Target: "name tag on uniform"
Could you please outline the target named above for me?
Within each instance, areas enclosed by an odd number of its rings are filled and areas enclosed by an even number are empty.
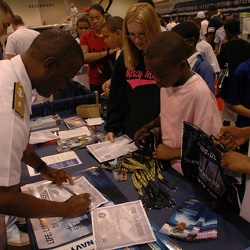
[[[25,94],[24,89],[21,83],[19,82],[15,82],[14,85],[13,106],[13,109],[23,118],[24,116],[25,107],[24,109],[25,102]]]

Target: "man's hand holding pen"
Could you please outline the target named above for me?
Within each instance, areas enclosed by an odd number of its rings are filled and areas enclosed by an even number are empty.
[[[90,204],[91,202],[90,198],[90,194],[86,193],[78,195],[72,195],[66,202],[65,200],[66,209],[66,214],[68,215],[64,218],[72,218],[80,216],[86,213],[90,210],[91,206]]]

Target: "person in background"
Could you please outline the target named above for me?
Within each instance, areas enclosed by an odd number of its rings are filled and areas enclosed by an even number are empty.
[[[161,26],[161,30],[164,31],[166,31],[166,23],[162,17],[159,13],[157,13]]]
[[[20,16],[15,14],[11,25],[12,25],[14,32],[8,36],[5,51],[5,55],[8,60],[16,55],[20,55],[26,52],[35,38],[40,34],[39,32],[31,29],[29,29],[24,26],[24,22]],[[36,91],[37,90],[33,90],[32,99],[32,103],[36,103],[38,98]]]
[[[188,51],[187,60],[189,64],[191,69],[200,75],[204,80],[212,93],[215,94],[214,82],[215,80],[215,74],[213,69],[211,65],[207,60],[206,58],[206,54],[203,52],[197,51],[196,46],[197,42],[199,39],[199,31],[197,27],[194,23],[189,21],[185,21],[175,26],[172,30],[180,35],[185,39],[188,46]]]
[[[160,21],[161,27],[161,31],[166,31],[166,24],[161,15],[157,12],[158,17]],[[153,1],[151,0],[138,0],[137,3],[146,3],[150,4],[155,10],[155,5]]]
[[[222,22],[221,18],[218,12],[218,9],[216,5],[211,4],[208,8],[208,17],[210,18],[209,21],[207,29],[207,35],[206,40],[210,45],[211,43],[212,48],[215,49],[214,39],[216,31],[219,28],[223,25]]]
[[[74,32],[76,28],[77,17],[78,13],[78,9],[76,8],[74,3],[72,2],[70,5],[71,9],[70,7],[70,28],[71,32]]]
[[[170,20],[166,26],[166,30],[169,31],[171,31],[173,28],[174,27],[178,24],[175,22],[175,19],[170,19]]]
[[[115,62],[115,55],[118,49],[112,50],[114,49],[109,49],[104,40],[105,40],[102,34],[102,28],[105,21],[105,12],[102,6],[98,4],[94,4],[89,7],[88,14],[88,18],[90,23],[91,29],[83,34],[81,37],[80,42],[81,47],[84,54],[85,61],[88,65],[88,71],[90,90],[94,91],[98,91],[100,97],[102,91],[102,84],[108,80],[111,76],[114,60]]]
[[[225,32],[224,25],[226,22],[227,21],[231,19],[231,16],[228,14],[224,14],[222,19],[223,25],[224,26],[222,26],[218,29],[217,30],[215,34],[214,41],[215,45],[215,49],[214,52],[217,57],[218,57],[220,50],[222,42],[223,44],[226,40],[226,36]]]
[[[76,27],[77,35],[76,39],[79,44],[80,44],[80,39],[83,33],[84,33],[89,30],[90,30],[90,24],[88,20],[87,16],[83,16],[77,20]],[[77,74],[73,79],[74,81],[78,82],[82,85],[86,87],[88,89],[90,89],[89,85],[88,70],[88,64],[84,64],[80,70]]]
[[[231,93],[229,98],[228,95],[231,84],[232,79],[234,72],[241,62],[242,63],[250,58],[250,43],[247,41],[239,38],[240,32],[241,34],[240,27],[240,22],[235,19],[230,19],[225,23],[224,27],[226,35],[227,42],[226,42],[221,45],[220,53],[218,57],[218,61],[221,68],[224,69],[226,64],[228,65],[228,76],[223,88],[221,97],[223,100],[223,116],[224,126],[228,125],[232,122],[235,122],[237,118],[237,114],[230,109],[229,108],[227,103],[227,99],[233,99],[234,94],[237,95],[237,93]]]
[[[250,58],[239,65],[236,69],[233,75],[231,80],[227,98],[226,101],[228,108],[237,114],[237,118],[235,123],[238,128],[246,127],[250,126],[250,97],[249,99],[250,93],[250,79],[249,75],[250,71]],[[248,152],[249,142],[247,141],[246,143],[241,146],[242,151]]]
[[[90,30],[90,24],[87,16],[84,16],[82,17],[78,19],[77,18],[76,27],[77,35],[76,39],[79,44],[80,44],[80,39],[83,33],[84,33],[89,30]]]
[[[18,55],[8,60],[4,60],[0,61],[1,74],[0,75],[0,101],[1,105],[0,116],[2,120],[0,133],[1,141],[0,147],[1,161],[0,172],[1,170],[0,183],[0,213],[13,216],[19,216],[28,218],[53,217],[59,217],[70,218],[79,216],[87,212],[90,203],[89,194],[86,193],[81,195],[73,196],[64,202],[55,202],[39,199],[33,196],[20,192],[21,162],[33,167],[44,178],[48,180],[53,181],[60,186],[65,182],[73,183],[71,176],[62,169],[58,169],[50,168],[31,147],[29,143],[30,125],[30,118],[32,99],[32,89],[35,89],[42,96],[48,97],[60,89],[65,87],[70,79],[74,76],[83,64],[84,60],[82,52],[80,47],[76,41],[67,31],[60,29],[51,29],[43,32],[35,38],[28,50],[23,55]],[[29,243],[27,237],[16,228],[16,234],[10,239],[8,239],[8,244],[21,246]]]
[[[200,27],[201,25],[200,32],[200,37],[201,39],[206,41],[206,37],[208,24],[208,20],[206,18],[204,11],[199,11],[196,16],[196,17],[200,22]]]
[[[83,11],[82,11],[84,15],[88,16],[86,15],[88,15],[89,6],[85,7],[84,7]]]
[[[123,37],[122,30],[123,22],[123,18],[122,18],[118,16],[114,16],[107,19],[107,20],[104,24],[102,29],[102,33],[105,39],[105,41],[107,45],[110,49],[118,49],[117,53],[116,54],[116,59],[118,58],[123,48]],[[106,97],[110,96],[109,95],[111,80],[110,78],[109,80],[105,82],[102,86],[102,89]]]
[[[138,3],[131,6],[128,10],[124,19],[123,30],[124,48],[117,60],[114,66],[111,82],[108,104],[107,122],[105,126],[106,133],[106,139],[113,142],[117,135],[121,133],[126,134],[131,138],[133,138],[136,131],[146,123],[158,116],[160,104],[159,89],[152,75],[147,69],[144,63],[144,54],[147,47],[150,42],[155,35],[161,32],[159,19],[153,7],[147,3]]]
[[[196,45],[196,49],[199,51],[203,52],[206,54],[206,58],[207,60],[211,65],[216,75],[220,72],[220,68],[219,64],[212,47],[209,43],[199,37],[199,39]],[[199,19],[195,17],[191,18],[187,20],[190,21],[194,23],[200,31],[201,27],[201,24]]]
[[[153,1],[151,0],[138,0],[137,3],[147,3],[150,4],[155,10],[155,5]]]
[[[152,154],[153,158],[170,162],[173,168],[182,174],[181,163],[181,146],[183,126],[183,121],[186,121],[199,127],[208,134],[218,134],[222,124],[220,115],[214,95],[211,93],[202,77],[191,70],[187,62],[188,49],[186,40],[174,31],[162,32],[154,37],[148,46],[145,53],[145,64],[147,68],[153,75],[160,89],[161,95],[160,94],[161,108],[159,115],[153,120],[145,125],[137,131],[134,137],[135,142],[138,148],[143,149],[138,140],[143,136],[147,134],[152,129],[160,126],[162,138],[162,142]]]
[[[12,23],[12,27],[14,31],[14,32],[8,36],[7,41],[5,52],[7,59],[9,59],[15,56],[16,55],[20,55],[27,51],[33,41],[40,33],[37,31],[30,29],[29,29],[24,26],[24,22],[22,18],[18,15],[14,15],[14,17]]]

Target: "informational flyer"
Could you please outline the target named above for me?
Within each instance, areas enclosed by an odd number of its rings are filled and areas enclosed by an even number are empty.
[[[30,219],[37,243],[39,249],[50,249],[60,245],[65,244],[65,241],[70,242],[75,240],[83,236],[88,235],[92,233],[92,228],[90,214],[89,212],[82,216],[74,218],[66,219],[60,217],[40,218],[32,218]],[[22,187],[22,191],[29,194],[41,199],[54,201],[58,202],[62,202],[70,198],[73,195],[68,191],[70,190],[76,194],[86,193],[90,193],[91,205],[91,209],[96,208],[103,204],[107,204],[109,201],[92,185],[88,182],[86,178],[82,176],[78,179],[74,181],[74,185],[66,184],[64,188],[59,187],[55,184],[45,181],[39,183],[29,184]]]
[[[58,131],[58,136],[59,134],[60,139],[64,139],[71,138],[84,135],[88,136],[92,135],[91,134],[87,126],[83,126],[81,127],[69,130],[62,131]]]
[[[91,213],[93,232],[95,245],[95,249],[98,250],[111,249],[135,245],[152,242],[156,242],[156,238],[150,224],[147,216],[144,209],[141,200],[136,200],[138,201],[128,202],[116,205],[106,207],[102,207],[92,210],[91,209]]]
[[[60,169],[64,168],[78,165],[82,163],[81,161],[74,151],[70,151],[45,157],[40,158],[49,166],[56,169]],[[36,170],[28,165],[27,166],[30,177],[31,176],[39,175],[39,173],[35,171]]]
[[[50,131],[51,130],[42,130],[38,131],[32,131],[30,134],[29,143],[32,144],[36,144],[45,142],[53,140],[58,140],[59,138],[59,136],[58,136]]]
[[[113,143],[109,142],[111,141],[106,141],[94,144],[88,145],[86,146],[87,148],[94,156],[100,163],[111,160],[123,155],[127,154],[128,152],[132,152],[138,150],[138,149],[132,141],[127,135],[122,135],[124,136],[117,137]]]

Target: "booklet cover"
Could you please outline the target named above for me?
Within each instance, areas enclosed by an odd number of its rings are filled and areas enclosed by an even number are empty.
[[[71,152],[66,152],[59,154],[51,155],[40,158],[47,163],[46,164],[52,168],[59,169],[70,167],[78,165],[82,163],[81,161],[74,151],[69,151]],[[36,172],[36,170],[28,165],[27,164],[27,168],[30,176],[40,175],[40,173]]]
[[[30,122],[31,131],[35,130],[49,127],[54,126],[55,126],[58,122],[59,124],[61,119],[59,115],[49,115],[51,116],[47,116],[31,119]]]
[[[75,117],[72,117],[64,119],[64,122],[66,126],[70,129],[78,128],[79,127],[86,126],[87,124],[82,118],[78,116],[73,116]]]
[[[163,226],[160,230],[160,232],[168,235],[174,237],[187,241],[192,241],[209,239],[217,237],[217,221],[216,214],[211,210],[211,206],[208,202],[196,200],[197,199],[188,198],[190,199],[185,200],[182,205],[178,207],[178,208],[171,216],[168,220]]]
[[[196,237],[195,236],[195,240],[200,240],[213,239],[217,238],[217,214],[209,209],[205,209],[207,210],[207,213],[202,214],[201,218],[202,222],[202,224]]]

